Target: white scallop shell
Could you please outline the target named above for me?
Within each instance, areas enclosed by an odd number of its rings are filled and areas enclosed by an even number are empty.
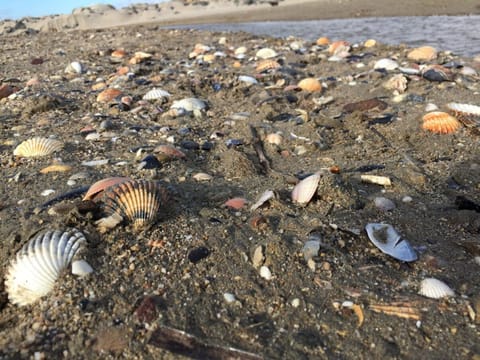
[[[441,281],[437,279],[433,278],[425,278],[420,284],[419,294],[426,297],[434,299],[439,299],[444,297],[455,296],[454,292],[448,285]]]
[[[16,147],[13,153],[15,156],[28,157],[39,157],[48,155],[54,152],[59,150],[63,148],[63,143],[57,140],[52,139],[48,138],[35,137],[24,141]]]
[[[12,303],[22,306],[33,303],[52,290],[59,275],[68,265],[75,255],[86,242],[84,235],[79,231],[75,229],[71,229],[66,231],[55,230],[42,233],[32,239],[18,252],[16,257],[11,263],[7,271],[5,284],[9,299]]]
[[[383,252],[401,261],[409,262],[417,260],[418,256],[407,240],[403,239],[399,233],[389,224],[373,223],[369,223],[365,228],[369,238],[375,246],[379,248]]]
[[[311,200],[317,189],[321,175],[321,172],[316,172],[316,173],[307,177],[299,182],[294,188],[291,195],[293,202],[303,205],[308,203]]]
[[[452,111],[475,116],[480,116],[480,106],[472,105],[468,104],[464,104],[451,102],[447,104],[447,108]]]
[[[207,106],[206,102],[200,99],[196,98],[185,98],[185,99],[174,101],[171,107],[171,109],[183,109],[189,112],[191,112],[197,110],[202,110],[206,108]]]
[[[143,97],[143,100],[153,100],[169,97],[172,95],[167,91],[161,89],[155,88],[146,93]]]
[[[276,51],[270,48],[263,48],[259,50],[258,50],[256,54],[256,56],[257,58],[266,59],[272,58],[277,56],[278,55]]]
[[[374,69],[384,69],[388,71],[389,70],[393,70],[399,67],[399,64],[395,61],[391,59],[387,58],[383,58],[375,62],[374,67]]]

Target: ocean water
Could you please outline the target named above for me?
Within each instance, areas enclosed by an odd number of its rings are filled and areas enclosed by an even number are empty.
[[[362,42],[372,37],[381,43],[393,45],[405,44],[411,47],[423,45],[430,45],[440,50],[450,50],[459,55],[471,57],[480,54],[480,15],[468,16],[389,17],[379,18],[365,18],[301,21],[257,22],[233,24],[218,24],[177,26],[168,28],[187,28],[217,31],[225,31],[229,32],[242,31],[260,35],[267,35],[275,37],[286,37],[290,35],[312,41],[321,36],[326,36],[333,40],[346,40],[352,43]]]

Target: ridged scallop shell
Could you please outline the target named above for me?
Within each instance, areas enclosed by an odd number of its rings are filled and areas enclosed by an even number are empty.
[[[293,202],[303,205],[308,203],[316,192],[319,182],[321,176],[321,172],[318,172],[309,176],[297,183],[293,190],[291,195]]]
[[[98,181],[91,185],[84,197],[83,200],[90,200],[92,199],[109,188],[120,183],[131,180],[130,178],[126,177],[110,177]]]
[[[437,279],[433,278],[425,278],[420,284],[419,294],[426,297],[434,299],[439,299],[444,297],[455,296],[454,292],[448,285],[441,281]]]
[[[62,149],[63,143],[57,140],[52,139],[48,138],[35,137],[24,141],[16,147],[13,153],[15,156],[28,157],[38,157],[50,155],[54,152]]]
[[[389,224],[371,223],[366,225],[365,229],[369,238],[373,244],[383,252],[401,261],[409,262],[417,260],[418,256],[407,240],[403,239],[399,233]]]
[[[5,284],[8,295],[11,302],[20,306],[31,304],[50,292],[53,288],[57,279],[61,273],[69,264],[77,253],[86,242],[84,235],[79,231],[74,229],[63,231],[58,230],[41,233],[31,240],[17,253],[16,257],[11,263],[7,271]]]
[[[305,91],[312,92],[317,92],[322,91],[322,86],[320,82],[320,81],[315,78],[306,78],[302,80],[296,85],[300,88]]]
[[[259,61],[256,67],[256,71],[259,72],[276,69],[280,68],[281,66],[277,61],[270,59],[266,59]]]
[[[447,134],[455,132],[462,124],[455,118],[447,113],[438,111],[434,111],[426,114],[423,117],[423,123],[422,128],[430,131],[436,133]]]
[[[156,88],[149,91],[143,96],[143,100],[154,100],[169,97],[172,95],[167,91],[160,89]]]
[[[151,225],[156,221],[160,210],[168,202],[168,192],[164,188],[154,181],[140,180],[131,180],[116,185],[106,190],[104,196],[104,210],[107,216],[106,218],[100,220],[97,224],[102,228],[103,226],[112,227],[108,225],[109,218],[114,219],[114,227],[119,221],[126,220],[132,222],[135,230]]]
[[[452,102],[447,104],[447,108],[466,126],[480,126],[480,106],[475,105],[456,103]]]

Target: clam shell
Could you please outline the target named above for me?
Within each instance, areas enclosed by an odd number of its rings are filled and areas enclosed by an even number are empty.
[[[118,89],[112,88],[107,88],[98,94],[97,98],[97,102],[106,103],[108,103],[123,95],[122,91]]]
[[[425,46],[417,48],[416,48],[412,50],[407,54],[407,58],[414,61],[430,61],[436,58],[437,56],[437,50],[434,48],[430,46]]]
[[[143,100],[154,100],[169,97],[172,95],[167,91],[160,89],[156,88],[149,91],[143,96]]]
[[[189,112],[206,109],[208,104],[204,101],[200,99],[196,98],[185,98],[185,99],[174,101],[171,107],[171,109],[183,109]]]
[[[126,51],[123,49],[117,49],[113,51],[112,50],[111,57],[117,58],[121,58],[120,59],[125,57],[126,55]]]
[[[328,52],[332,55],[337,55],[344,52],[348,52],[350,50],[350,46],[348,42],[343,40],[338,40],[340,41],[335,41],[330,44],[328,48]]]
[[[250,211],[254,211],[260,207],[266,202],[271,199],[275,197],[275,195],[273,191],[271,190],[266,190],[259,198],[256,202],[256,203],[251,206]]]
[[[80,249],[86,244],[86,240],[83,234],[79,231],[75,229],[69,229],[64,231],[58,230],[41,233],[31,240],[17,253],[16,257],[11,263],[7,271],[5,284],[8,295],[11,302],[20,306],[31,304],[50,292],[53,288],[60,274],[69,264]]]
[[[474,126],[480,126],[480,106],[468,104],[464,104],[451,102],[447,104],[447,107],[464,125],[469,127]]]
[[[447,134],[455,132],[462,124],[455,118],[447,113],[438,111],[434,111],[426,114],[422,117],[423,121],[422,128],[430,131],[436,133]]]
[[[71,62],[65,69],[65,73],[74,74],[80,74],[84,72],[84,69],[81,63],[77,61],[73,61],[75,62]]]
[[[320,81],[315,78],[306,78],[302,80],[296,85],[300,88],[305,91],[312,92],[318,92],[322,91],[322,86],[320,82]]]
[[[374,67],[374,69],[382,69],[389,70],[387,71],[393,70],[399,67],[399,63],[394,60],[388,58],[384,58],[375,62]]]
[[[377,41],[374,39],[369,39],[364,42],[363,46],[367,48],[373,47],[377,45]]]
[[[35,137],[24,141],[16,147],[13,153],[15,156],[28,157],[39,157],[49,155],[56,151],[62,150],[63,143],[57,140],[52,139],[48,138]]]
[[[256,67],[256,71],[259,72],[263,72],[268,70],[277,69],[281,67],[281,66],[277,61],[270,59],[266,59],[259,61]]]
[[[127,181],[131,180],[130,178],[126,177],[110,177],[98,181],[91,185],[84,197],[83,199],[84,201],[93,199],[95,197],[100,193],[104,192],[107,189],[113,186],[121,183]]]
[[[156,152],[161,153],[167,155],[168,157],[175,158],[184,158],[187,156],[182,151],[170,145],[162,144],[163,145],[159,145],[154,148],[153,152],[158,153]]]
[[[224,203],[224,206],[235,210],[239,210],[243,208],[247,203],[248,202],[247,199],[239,197],[235,197],[237,198],[232,198],[228,200]]]
[[[321,175],[321,172],[316,172],[316,173],[307,177],[299,182],[294,188],[291,195],[293,202],[303,205],[308,203],[311,200],[317,189]]]
[[[278,55],[276,51],[270,48],[263,48],[257,51],[255,56],[258,58],[263,59],[268,59],[276,57]]]
[[[433,278],[425,278],[420,284],[420,288],[418,293],[423,296],[434,299],[439,299],[444,297],[455,296],[454,292],[448,285],[441,281],[437,279]]]
[[[398,232],[389,224],[373,223],[369,223],[365,228],[368,236],[372,243],[383,252],[401,261],[410,262],[418,259],[417,253],[415,251],[410,245],[408,241],[402,238]]]
[[[107,217],[96,223],[102,228],[109,219],[114,218],[117,220],[127,220],[133,223],[134,230],[138,230],[144,227],[147,227],[155,222],[158,218],[160,209],[165,206],[169,198],[167,190],[154,181],[140,180],[130,180],[113,186],[107,189],[104,193],[104,211]]]
[[[240,75],[238,78],[239,81],[244,82],[248,84],[257,84],[258,82],[254,77],[246,75]]]

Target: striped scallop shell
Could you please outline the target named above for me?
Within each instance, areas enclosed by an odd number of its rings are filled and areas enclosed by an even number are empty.
[[[111,228],[123,220],[126,220],[133,223],[134,229],[138,230],[154,223],[157,219],[161,208],[165,206],[169,198],[167,190],[154,181],[140,180],[131,180],[116,185],[106,190],[104,196],[104,210],[107,216],[96,223],[101,227]],[[113,220],[112,226],[108,224]]]
[[[455,118],[447,113],[438,111],[434,111],[426,114],[423,117],[423,123],[422,128],[430,131],[436,133],[447,134],[455,132],[462,124]]]
[[[15,156],[28,157],[39,157],[49,155],[56,151],[61,150],[63,146],[63,143],[57,140],[52,139],[48,138],[35,137],[24,141],[16,147],[13,153]]]
[[[146,93],[143,97],[143,100],[153,100],[166,98],[171,96],[171,94],[167,91],[158,88],[154,88]]]
[[[441,281],[437,279],[433,278],[425,278],[420,285],[419,294],[426,297],[434,299],[439,299],[444,297],[455,296],[454,292],[448,285]]]
[[[263,72],[269,70],[277,69],[281,67],[281,66],[277,61],[270,59],[266,59],[262,60],[257,63],[256,70],[258,72]]]
[[[469,127],[474,126],[480,126],[480,106],[475,105],[456,103],[452,102],[447,104],[447,107],[464,125]]]
[[[81,248],[86,242],[84,235],[79,231],[75,229],[70,229],[63,231],[57,230],[44,232],[31,239],[17,254],[15,259],[11,263],[7,271],[5,282],[6,289],[11,302],[20,306],[31,304],[52,290],[60,274],[69,264]]]
[[[293,202],[303,205],[307,204],[312,198],[316,192],[319,182],[321,176],[321,172],[318,172],[309,176],[297,183],[293,190],[291,195]]]

